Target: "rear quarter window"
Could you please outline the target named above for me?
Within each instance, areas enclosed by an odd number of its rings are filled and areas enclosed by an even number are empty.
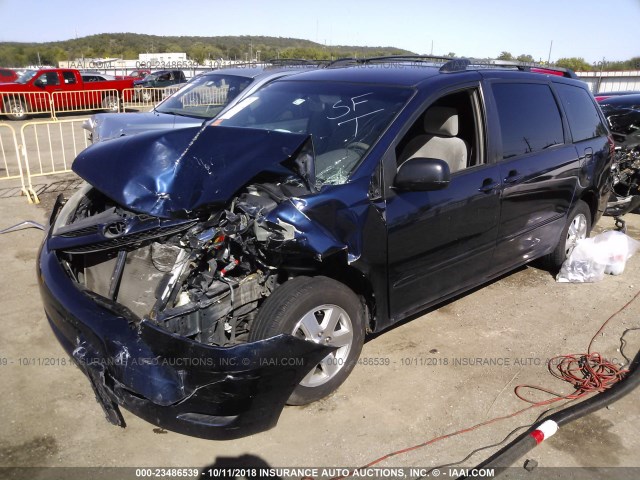
[[[552,146],[564,143],[564,135],[560,113],[552,92],[547,84],[497,83],[492,86],[493,94],[496,102],[501,130],[503,155],[504,159],[543,150]]]
[[[569,126],[574,142],[577,142],[601,136],[606,135],[606,129],[602,122],[595,105],[589,93],[582,88],[564,84],[555,84],[569,122]]]

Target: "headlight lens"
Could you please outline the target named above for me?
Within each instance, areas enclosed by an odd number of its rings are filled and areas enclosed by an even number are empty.
[[[79,204],[87,195],[92,188],[88,183],[84,183],[82,187],[69,198],[58,214],[53,225],[52,234],[56,236],[58,229],[59,229],[69,224],[75,213]]]

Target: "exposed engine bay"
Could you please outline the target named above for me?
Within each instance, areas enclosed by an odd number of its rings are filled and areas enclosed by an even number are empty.
[[[58,250],[58,254],[72,277],[99,303],[107,299],[128,311],[130,318],[147,318],[170,332],[210,345],[228,346],[246,342],[247,336],[260,304],[287,275],[279,268],[282,258],[279,247],[294,239],[294,227],[281,221],[274,223],[264,217],[280,203],[288,199],[293,191],[300,192],[305,190],[301,183],[290,177],[285,183],[251,183],[224,208],[216,210],[204,218],[178,219],[162,219],[146,214],[135,213],[122,207],[88,185],[77,194],[83,196],[74,212],[61,211],[59,216],[65,224],[55,226],[51,243],[56,248],[56,238],[65,240]]]
[[[616,147],[615,161],[612,165],[611,175],[613,187],[613,192],[608,205],[607,214],[613,216],[621,216],[640,207],[640,193],[639,189],[640,177],[640,150],[638,146],[632,149]]]
[[[601,106],[610,126],[613,140],[615,144],[615,159],[611,168],[611,177],[613,189],[605,214],[619,218],[629,212],[636,211],[640,205],[640,194],[638,186],[640,182],[640,111],[626,104],[618,105],[609,105],[605,103]],[[619,227],[624,228],[624,221],[617,218],[616,222]]]

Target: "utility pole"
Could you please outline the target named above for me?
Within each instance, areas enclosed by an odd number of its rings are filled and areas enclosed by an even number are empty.
[[[551,40],[549,51],[547,63],[548,66],[550,64],[551,52],[552,52],[553,40]]]
[[[432,39],[431,44],[431,51],[430,55],[433,55],[433,50],[434,42]]]

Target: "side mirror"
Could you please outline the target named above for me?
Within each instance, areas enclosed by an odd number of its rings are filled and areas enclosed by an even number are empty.
[[[445,188],[449,185],[450,179],[450,170],[448,164],[441,159],[416,157],[406,160],[400,167],[397,172],[394,183],[394,187],[399,190],[410,191],[426,191],[437,190]]]
[[[39,78],[34,81],[33,85],[39,88],[44,88],[45,86],[45,85],[41,78]]]

